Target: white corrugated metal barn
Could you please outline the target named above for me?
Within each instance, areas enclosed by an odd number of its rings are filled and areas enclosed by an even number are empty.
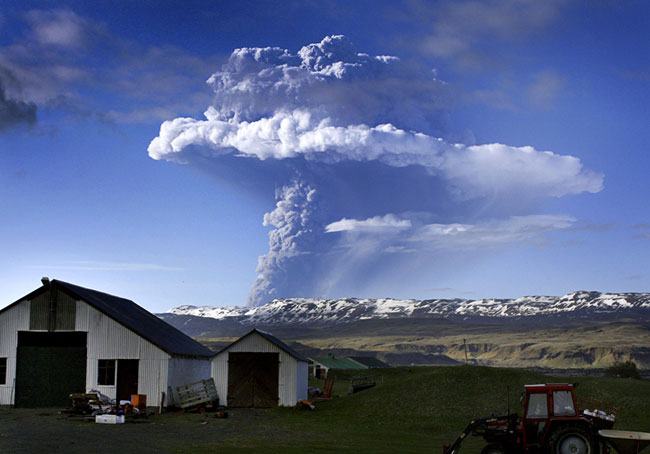
[[[212,351],[144,309],[130,300],[60,281],[44,279],[42,286],[0,311],[0,405],[13,405],[27,407],[65,406],[70,404],[69,393],[97,390],[112,398],[129,399],[131,394],[145,394],[149,406],[159,406],[163,392],[168,393],[168,388],[210,378]]]
[[[255,329],[216,354],[212,361],[212,373],[222,404],[227,403],[228,407],[251,407],[294,406],[299,400],[307,399],[308,374],[308,359],[301,355],[269,333]],[[222,397],[226,395],[226,402]]]

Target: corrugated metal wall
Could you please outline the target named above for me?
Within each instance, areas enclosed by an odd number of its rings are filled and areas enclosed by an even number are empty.
[[[7,366],[6,385],[0,385],[0,405],[9,405],[13,404],[14,391],[13,387],[16,369],[17,339],[17,331],[28,331],[30,323],[30,301],[26,300],[0,314],[0,357],[7,357]]]
[[[101,386],[97,385],[98,359],[139,359],[138,384],[139,394],[147,394],[147,401],[150,406],[158,405],[161,393],[167,389],[169,355],[154,345],[133,332],[82,301],[77,301],[76,306],[76,331],[88,331],[87,379],[86,384],[87,390],[95,389],[112,398],[115,397],[116,390],[115,386]]]
[[[75,331],[76,300],[60,290],[55,289],[56,295],[56,307],[55,318],[52,319],[53,326],[50,326],[50,291],[46,291],[33,298],[31,302],[30,321],[29,329],[46,331],[52,329],[62,331]]]
[[[171,395],[167,390],[167,404],[175,404],[175,387],[208,379],[211,377],[211,361],[209,358],[203,359],[179,358],[171,358],[169,361],[168,376],[168,386],[172,391]],[[219,395],[220,401],[225,403],[225,396]]]
[[[41,330],[46,331],[48,330],[49,314],[49,300],[50,296],[48,291],[36,296],[31,300],[30,313],[29,330]]]
[[[308,396],[308,362],[302,361],[297,361],[297,380],[296,397],[296,401],[301,400],[307,400]]]
[[[299,399],[305,399],[307,395],[307,363],[299,361],[271,342],[257,333],[253,333],[213,358],[212,363],[212,373],[221,402],[225,403],[227,395],[228,379],[228,352],[260,352],[279,353],[280,362],[279,369],[279,392],[280,406],[294,406]],[[298,363],[304,364],[304,372],[302,367]]]
[[[55,330],[60,331],[64,330],[71,331],[75,330],[76,324],[76,300],[63,292],[62,291],[58,291],[56,307],[56,315]]]

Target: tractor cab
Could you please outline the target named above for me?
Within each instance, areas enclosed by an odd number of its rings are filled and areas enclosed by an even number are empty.
[[[521,423],[522,439],[525,452],[538,453],[548,440],[548,435],[559,425],[565,425],[571,422],[579,422],[581,418],[578,414],[572,384],[535,384],[525,386],[523,397],[523,411]]]

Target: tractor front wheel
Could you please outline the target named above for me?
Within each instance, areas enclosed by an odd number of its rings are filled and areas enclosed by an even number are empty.
[[[496,443],[491,443],[493,444],[489,444],[482,449],[481,454],[506,454],[506,452],[502,444]]]
[[[549,438],[550,454],[596,454],[598,450],[594,437],[588,432],[581,427],[569,426],[555,431]]]

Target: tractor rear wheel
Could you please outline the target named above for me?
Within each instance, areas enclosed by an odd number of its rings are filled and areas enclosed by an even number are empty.
[[[570,426],[561,428],[552,433],[549,439],[550,454],[595,454],[599,451],[593,436],[583,428],[575,426]]]
[[[506,454],[506,452],[502,444],[497,443],[493,443],[487,445],[482,449],[481,454]]]

